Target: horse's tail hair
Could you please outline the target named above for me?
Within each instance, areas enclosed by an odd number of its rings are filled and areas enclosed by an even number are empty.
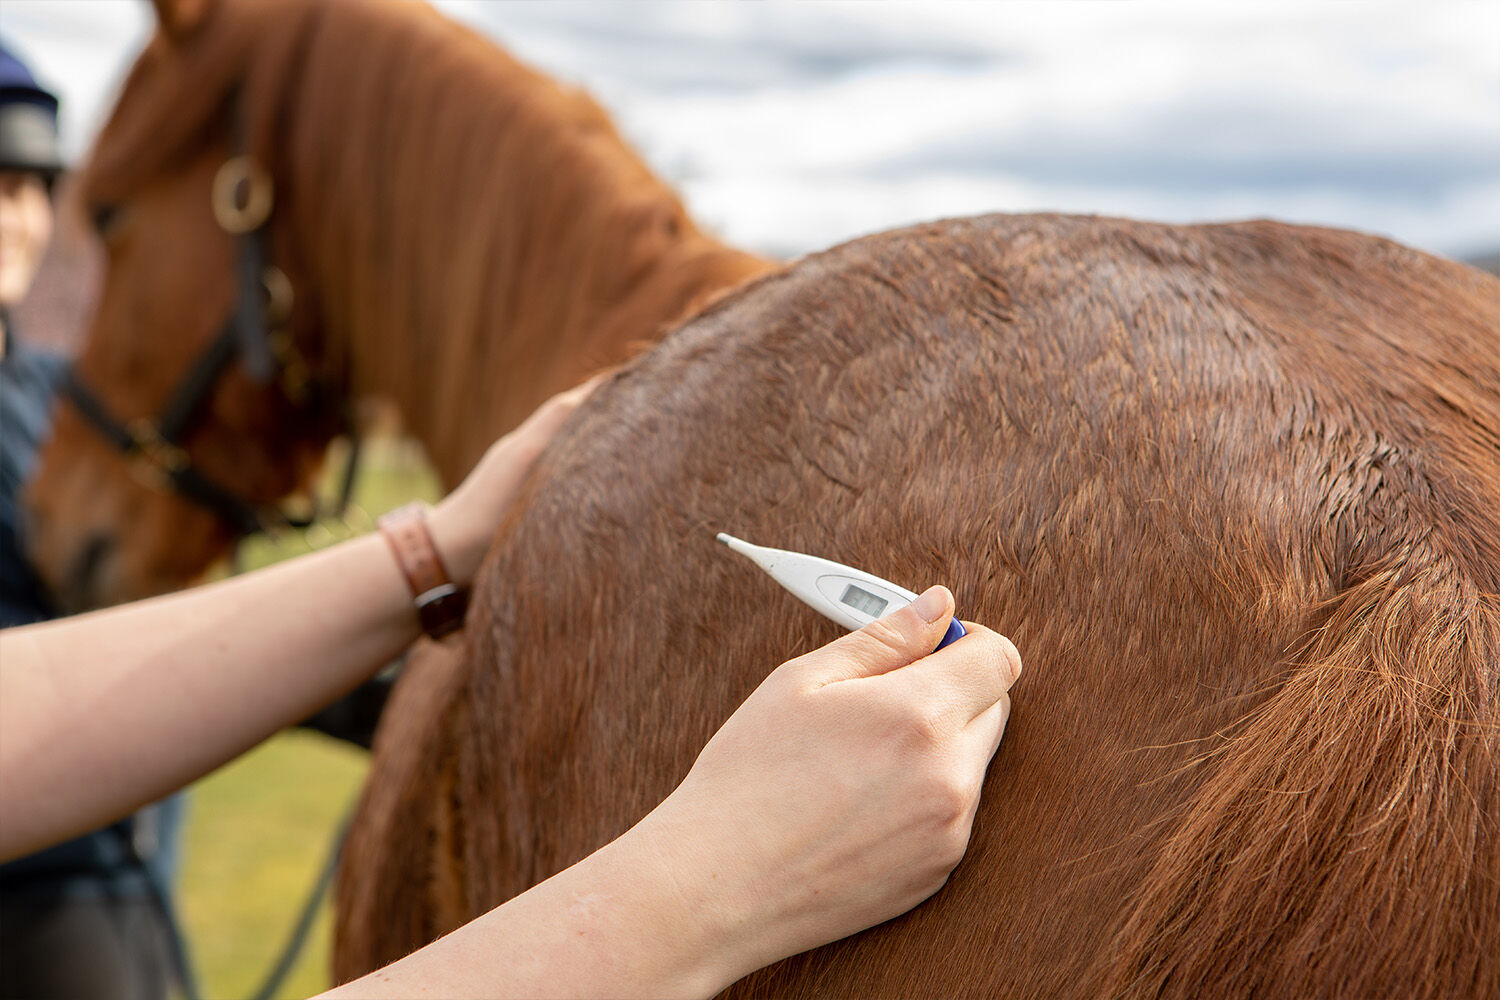
[[[1500,595],[1484,590],[1452,560],[1430,552],[1416,571],[1410,557],[1343,590],[1324,606],[1319,625],[1292,658],[1282,686],[1203,764],[1214,768],[1154,866],[1103,964],[1104,995],[1118,997],[1500,997]]]
[[[409,650],[406,664],[376,734],[372,764],[383,780],[365,782],[356,822],[350,826],[335,884],[336,898],[332,973],[335,984],[344,983],[404,957],[415,946],[435,939],[467,920],[467,902],[456,866],[464,848],[454,792],[456,760],[444,738],[461,707],[452,696],[464,647],[420,641]]]

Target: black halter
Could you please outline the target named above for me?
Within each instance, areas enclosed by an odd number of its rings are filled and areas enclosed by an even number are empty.
[[[274,200],[271,177],[249,156],[242,154],[229,158],[214,180],[213,209],[220,226],[237,238],[236,302],[223,327],[176,388],[158,418],[140,418],[127,423],[116,419],[70,365],[62,389],[83,417],[129,460],[136,477],[152,488],[172,491],[220,516],[241,537],[277,527],[307,528],[318,516],[316,508],[310,516],[254,506],[197,469],[182,444],[222,375],[238,359],[254,383],[268,385],[278,378],[288,395],[313,407],[327,406],[329,391],[309,375],[309,368],[295,348],[287,324],[291,314],[292,288],[283,271],[267,263],[265,228]],[[347,411],[340,415],[352,446],[343,476],[337,516],[347,507],[356,467],[359,443]]]

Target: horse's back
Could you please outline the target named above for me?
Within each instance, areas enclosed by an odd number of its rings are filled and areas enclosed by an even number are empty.
[[[846,244],[742,290],[687,324],[605,386],[545,457],[487,561],[470,616],[467,657],[441,697],[397,699],[392,718],[448,716],[424,741],[382,741],[347,879],[397,881],[385,904],[431,917],[452,900],[387,861],[425,850],[461,879],[465,908],[435,920],[446,926],[500,903],[622,833],[676,785],[705,741],[772,667],[838,633],[713,541],[715,531],[837,558],[914,587],[949,584],[962,614],[1012,635],[1027,664],[1008,733],[992,768],[968,856],[939,896],[900,919],[759,973],[740,988],[758,993],[1094,995],[1100,990],[1190,993],[1216,981],[1244,992],[1292,992],[1284,964],[1324,928],[1330,936],[1297,983],[1318,992],[1380,981],[1435,994],[1456,982],[1495,985],[1500,854],[1492,821],[1438,787],[1393,806],[1412,833],[1468,822],[1465,913],[1445,894],[1426,913],[1463,922],[1465,933],[1436,942],[1396,920],[1373,945],[1351,924],[1317,924],[1343,892],[1353,906],[1389,903],[1345,855],[1386,844],[1372,803],[1303,818],[1309,849],[1275,871],[1236,869],[1259,832],[1235,790],[1250,785],[1290,799],[1301,793],[1237,735],[1307,707],[1292,698],[1310,636],[1363,627],[1328,610],[1393,567],[1437,564],[1457,589],[1428,592],[1431,614],[1473,634],[1466,655],[1500,655],[1494,608],[1464,596],[1500,590],[1500,346],[1493,279],[1367,236],[1268,224],[1177,228],[1097,219],[1022,215],[935,224]],[[1448,672],[1456,697],[1416,712],[1459,714],[1462,732],[1427,751],[1467,767],[1439,773],[1494,791],[1496,684],[1492,669]],[[340,973],[348,976],[423,944],[384,911],[344,907]],[[1364,719],[1306,710],[1297,732],[1340,739]],[[1331,788],[1351,778],[1335,754],[1324,761]],[[1195,892],[1216,900],[1213,914],[1193,908]],[[1374,767],[1360,781],[1405,780]],[[1193,858],[1218,867],[1184,874]]]

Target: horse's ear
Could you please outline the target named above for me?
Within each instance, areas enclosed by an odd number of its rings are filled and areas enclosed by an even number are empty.
[[[174,43],[184,41],[192,35],[202,23],[209,10],[216,5],[217,0],[151,0],[162,35]]]

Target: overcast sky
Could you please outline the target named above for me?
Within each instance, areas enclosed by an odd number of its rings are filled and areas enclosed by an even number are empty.
[[[695,215],[735,243],[784,255],[814,249],[863,233],[930,218],[998,211],[1063,210],[1184,221],[1262,216],[1353,227],[1457,256],[1500,247],[1500,4],[1491,0],[1425,0],[1421,2],[1214,2],[776,3],[440,0],[438,6],[555,75],[586,86],[611,110],[649,161],[682,191]],[[65,98],[65,144],[74,155],[86,147],[120,77],[152,26],[145,0],[0,0],[0,31]]]

